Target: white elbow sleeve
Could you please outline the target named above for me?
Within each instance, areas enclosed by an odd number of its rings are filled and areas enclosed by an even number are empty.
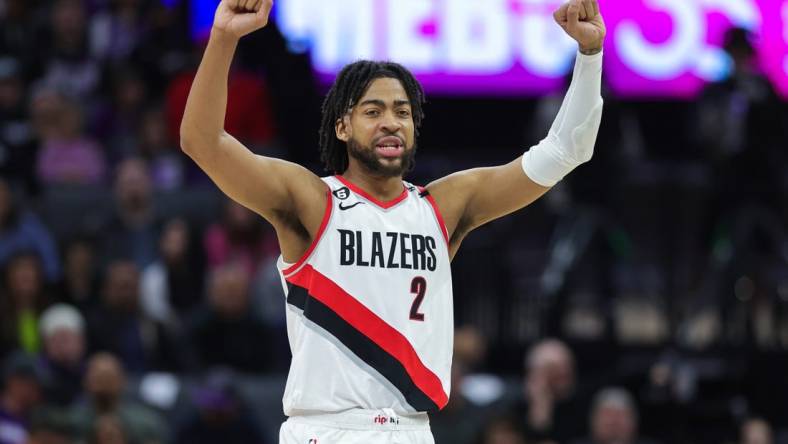
[[[552,187],[577,166],[591,159],[601,120],[603,104],[601,93],[602,52],[589,57],[578,53],[572,82],[557,116],[546,138],[523,155],[522,162],[523,169],[530,179],[544,187]]]

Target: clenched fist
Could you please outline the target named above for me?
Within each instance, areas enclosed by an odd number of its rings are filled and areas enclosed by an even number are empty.
[[[554,14],[555,20],[564,30],[568,35],[578,42],[581,52],[587,54],[592,54],[601,51],[606,33],[606,27],[599,8],[598,0],[570,0],[562,5]]]
[[[225,32],[238,38],[242,37],[265,26],[268,22],[270,12],[273,5],[273,0],[221,0],[215,14],[213,28]]]

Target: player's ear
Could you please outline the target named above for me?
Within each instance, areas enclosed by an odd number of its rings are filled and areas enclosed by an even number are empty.
[[[349,117],[350,116],[346,115],[342,118],[337,120],[335,127],[336,134],[337,138],[343,141],[343,142],[347,142],[350,138],[350,134],[349,130],[350,124]]]

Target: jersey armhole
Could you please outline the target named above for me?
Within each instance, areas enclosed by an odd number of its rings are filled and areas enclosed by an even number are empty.
[[[325,212],[318,231],[315,237],[307,250],[296,263],[282,271],[283,275],[286,277],[296,271],[307,261],[314,251],[322,238],[331,217],[333,206],[333,196],[330,188],[327,184],[326,194],[327,198]]]
[[[418,187],[421,196],[427,199],[428,202],[432,208],[437,222],[440,228],[447,246],[447,248],[450,244],[449,240],[448,231],[445,225],[442,215],[436,202],[433,196],[423,187]]]

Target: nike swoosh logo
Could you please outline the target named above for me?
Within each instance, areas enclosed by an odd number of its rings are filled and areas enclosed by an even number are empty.
[[[357,202],[351,205],[345,206],[344,207],[342,203],[339,204],[339,209],[344,211],[355,207],[361,204],[363,204],[366,202]]]

